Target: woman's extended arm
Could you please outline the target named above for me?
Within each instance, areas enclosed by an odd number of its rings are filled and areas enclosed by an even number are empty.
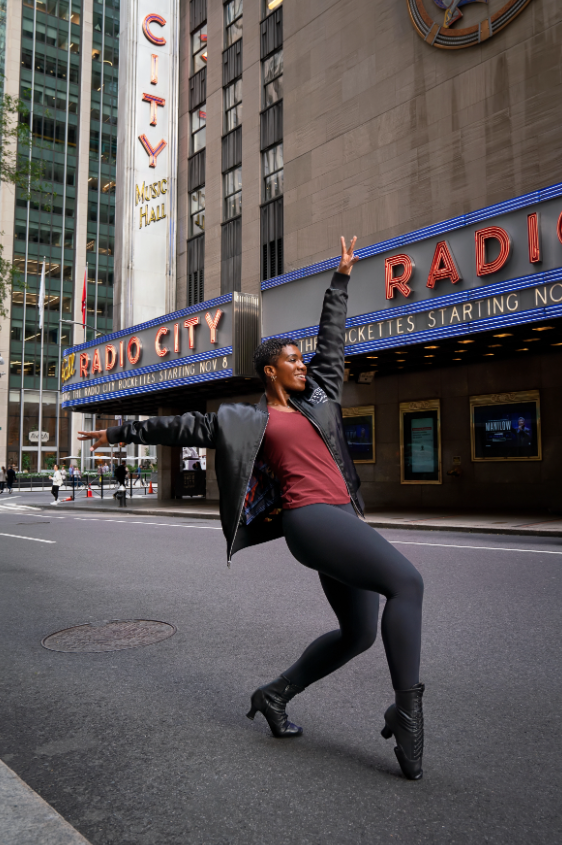
[[[194,412],[176,416],[154,417],[147,420],[130,422],[104,430],[88,432],[79,432],[78,440],[82,441],[93,440],[91,451],[110,444],[121,443],[133,443],[146,445],[195,446],[209,448],[214,448],[216,443],[216,435],[217,417],[215,413],[205,414]]]
[[[330,399],[340,402],[343,384],[345,361],[345,324],[347,312],[347,286],[353,265],[359,260],[353,252],[357,238],[353,237],[348,249],[342,235],[341,242],[341,259],[337,270],[332,279],[331,287],[326,291],[320,321],[316,351],[307,368],[314,379],[318,381]]]

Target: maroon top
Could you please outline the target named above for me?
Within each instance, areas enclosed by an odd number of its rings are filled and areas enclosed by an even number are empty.
[[[282,491],[282,504],[284,509],[292,509],[312,504],[324,503],[337,505],[349,503],[350,499],[344,479],[329,450],[319,433],[306,417],[299,412],[290,413],[280,411],[270,406],[270,412],[264,440],[264,458],[280,482]]]

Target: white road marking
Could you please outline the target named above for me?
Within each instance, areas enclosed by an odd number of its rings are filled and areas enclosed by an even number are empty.
[[[19,539],[30,540],[36,542],[51,544],[56,544],[56,541],[36,538],[29,537],[21,535],[16,535],[5,533],[0,532],[0,536],[9,537]]]
[[[428,546],[444,547],[451,548],[466,549],[513,552],[562,555],[562,551],[528,549],[524,549],[501,547],[484,547],[468,545],[443,544],[439,543],[429,543],[409,541],[388,541],[395,545],[405,545]]]
[[[96,518],[91,517],[87,518],[82,518],[76,517],[73,519],[83,521],[98,521],[111,522],[125,524],[129,524],[152,525],[168,527],[191,528],[195,528],[205,530],[222,530],[222,528],[220,527],[197,525],[192,524],[186,525],[166,523],[155,523],[143,521],[123,520]]]

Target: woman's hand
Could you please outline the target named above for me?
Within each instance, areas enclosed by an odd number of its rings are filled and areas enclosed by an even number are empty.
[[[342,235],[341,240],[341,260],[338,268],[338,272],[350,276],[353,265],[360,259],[354,256],[354,249],[357,239],[356,235],[352,239],[349,248],[347,248],[345,239]]]
[[[78,432],[78,440],[81,441],[93,440],[94,442],[90,448],[90,452],[94,452],[98,448],[110,445],[107,436],[107,430],[100,430],[96,431],[91,431],[87,432],[83,431]]]

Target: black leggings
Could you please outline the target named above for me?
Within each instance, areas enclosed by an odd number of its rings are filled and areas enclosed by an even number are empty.
[[[407,559],[373,529],[357,517],[352,505],[314,504],[283,512],[284,535],[290,551],[298,561],[319,573],[322,588],[339,622],[339,630],[326,633],[308,646],[298,661],[283,673],[294,685],[305,687],[328,675],[371,646],[375,642],[380,593],[387,599],[381,622],[381,631],[394,690],[407,690],[419,682],[423,582],[419,573]]]

